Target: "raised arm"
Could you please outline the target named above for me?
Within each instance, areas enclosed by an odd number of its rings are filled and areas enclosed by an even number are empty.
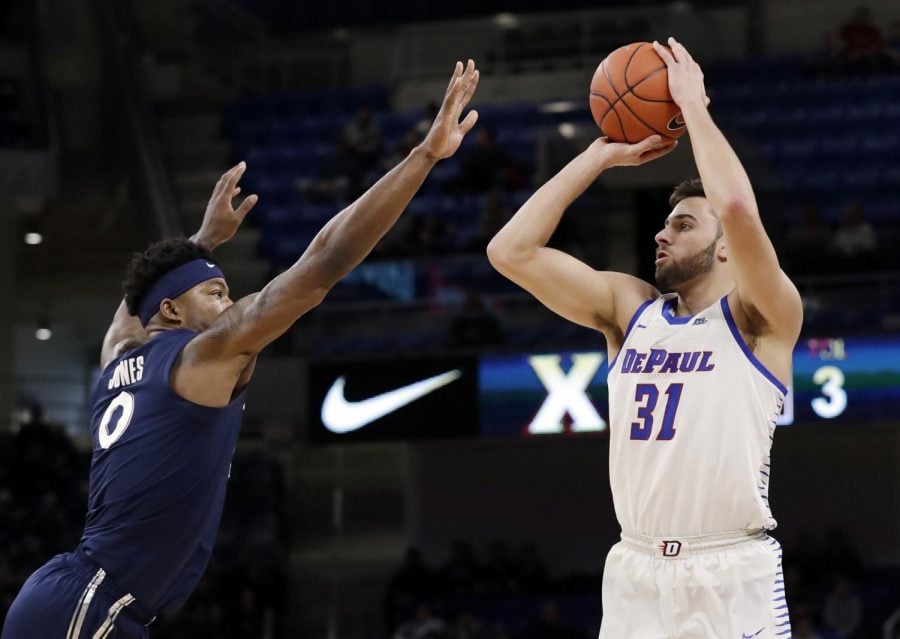
[[[655,50],[667,64],[670,90],[673,98],[681,109],[691,140],[695,161],[709,202],[721,221],[726,244],[727,255],[736,283],[735,292],[743,314],[749,329],[757,334],[769,334],[785,340],[792,347],[799,333],[802,321],[802,303],[797,289],[780,267],[774,247],[763,226],[749,179],[739,159],[723,134],[715,124],[706,106],[707,102],[701,69],[681,43],[669,38],[670,51],[658,43],[654,43]]]
[[[439,112],[425,140],[400,163],[354,202],[334,217],[322,228],[296,263],[271,281],[258,293],[240,300],[219,317],[211,328],[188,345],[198,360],[219,360],[256,354],[285,331],[302,315],[320,303],[331,288],[364,259],[400,216],[438,160],[452,156],[477,120],[477,112],[471,111],[461,123],[460,117],[475,91],[480,76],[472,60],[465,66],[457,63]]]
[[[233,199],[240,195],[241,189],[238,183],[246,168],[246,163],[240,162],[220,177],[209,200],[200,229],[189,239],[211,251],[228,240],[234,235],[244,218],[258,201],[257,195],[250,195],[243,200],[237,209],[233,208]],[[147,335],[138,318],[129,314],[124,299],[116,311],[112,322],[105,335],[101,349],[100,368],[104,368],[122,353],[147,341]]]
[[[539,189],[498,233],[489,244],[487,251],[490,262],[499,272],[532,294],[552,311],[575,323],[604,332],[612,350],[616,350],[624,330],[637,307],[644,301],[658,296],[658,292],[649,284],[627,274],[597,271],[566,253],[547,247],[547,243],[569,205],[585,191],[605,169],[615,166],[636,166],[662,156],[674,148],[675,142],[664,144],[659,136],[652,136],[636,144],[610,143],[603,138],[597,140]]]

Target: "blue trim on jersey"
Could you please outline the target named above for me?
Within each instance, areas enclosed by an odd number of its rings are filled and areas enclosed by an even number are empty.
[[[620,353],[625,344],[628,336],[637,320],[646,308],[657,300],[651,299],[642,303],[635,312],[630,320],[623,337],[622,344],[619,351],[610,363],[609,361],[607,377],[614,367]]]
[[[678,298],[676,297],[665,300],[662,306],[662,315],[669,324],[679,325],[688,323],[695,315],[681,317],[675,316],[672,312],[672,307]]]
[[[755,356],[749,348],[740,333],[733,318],[726,295],[720,302],[723,313],[729,328],[734,338],[750,362],[779,390],[786,395],[788,390],[781,381],[776,378]]]

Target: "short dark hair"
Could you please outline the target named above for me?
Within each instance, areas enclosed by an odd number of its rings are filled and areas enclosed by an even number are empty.
[[[681,201],[690,197],[706,197],[706,195],[700,178],[686,179],[676,186],[669,198],[669,204],[672,209]]]
[[[142,300],[154,283],[166,273],[182,265],[197,259],[212,260],[210,251],[183,237],[171,237],[153,243],[144,251],[133,254],[126,271],[123,287],[128,312],[132,315],[137,315]]]

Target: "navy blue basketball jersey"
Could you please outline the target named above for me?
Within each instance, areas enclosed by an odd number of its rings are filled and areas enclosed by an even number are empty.
[[[226,408],[204,407],[184,399],[169,386],[170,370],[184,347],[197,333],[185,330],[169,330],[156,335],[145,344],[122,355],[104,369],[92,393],[92,434],[93,446],[88,514],[81,544],[86,554],[147,608],[159,614],[177,610],[196,587],[210,558],[222,513],[228,476],[242,418],[244,393],[239,394]]]

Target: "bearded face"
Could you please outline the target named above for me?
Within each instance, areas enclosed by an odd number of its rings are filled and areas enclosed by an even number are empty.
[[[672,291],[688,281],[709,272],[713,269],[718,238],[693,255],[679,260],[672,258],[667,259],[656,266],[655,279],[661,291]]]

